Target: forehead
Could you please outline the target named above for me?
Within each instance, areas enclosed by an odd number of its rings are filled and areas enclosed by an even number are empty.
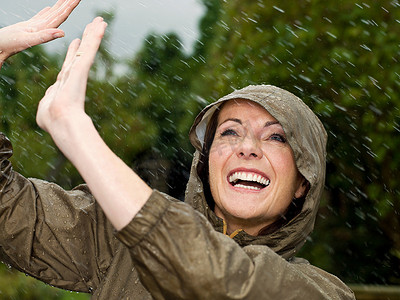
[[[262,119],[266,121],[276,121],[276,119],[264,108],[259,104],[255,102],[249,100],[241,99],[234,99],[228,101],[224,103],[220,111],[218,118],[218,123],[222,122],[226,119],[230,117],[234,117],[239,119],[243,119],[245,118],[251,120],[258,119]]]

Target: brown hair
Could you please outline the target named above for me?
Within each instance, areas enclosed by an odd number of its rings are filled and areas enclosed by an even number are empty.
[[[223,102],[216,110],[211,117],[209,122],[208,122],[205,134],[203,146],[202,150],[200,153],[200,157],[199,162],[197,166],[197,172],[203,184],[203,189],[206,201],[210,208],[214,211],[215,203],[211,193],[209,181],[209,155],[210,151],[215,135],[218,124],[218,117],[220,112],[222,108],[226,102]]]

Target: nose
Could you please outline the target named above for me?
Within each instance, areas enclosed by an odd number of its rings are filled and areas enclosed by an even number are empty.
[[[246,159],[258,159],[262,158],[263,154],[259,141],[251,134],[247,134],[242,140],[237,147],[236,152],[238,157]]]

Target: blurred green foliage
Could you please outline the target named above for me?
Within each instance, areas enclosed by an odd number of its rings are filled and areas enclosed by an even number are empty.
[[[302,98],[317,114],[325,125],[329,136],[328,147],[326,191],[323,197],[315,231],[300,254],[314,264],[337,275],[348,283],[400,284],[400,182],[398,178],[400,166],[400,94],[400,5],[398,1],[363,1],[303,0],[286,2],[280,1],[241,1],[203,0],[206,12],[200,23],[200,36],[191,54],[184,52],[178,36],[173,33],[161,34],[153,33],[146,38],[140,51],[124,61],[116,61],[102,44],[88,86],[86,108],[107,144],[129,165],[154,187],[182,199],[190,165],[192,149],[188,142],[187,133],[196,113],[209,102],[235,89],[251,84],[273,84],[291,91]],[[14,168],[25,175],[55,181],[67,188],[82,182],[78,173],[56,148],[48,136],[35,125],[35,114],[37,102],[54,81],[62,60],[47,53],[40,47],[35,47],[10,59],[0,72],[0,129],[9,136],[15,147]],[[38,283],[22,274],[3,268],[0,272],[0,295],[17,299],[34,299],[6,293],[30,291],[34,294],[51,288]],[[123,63],[128,69],[122,74],[115,71],[118,63]],[[104,15],[112,24],[113,14]],[[63,297],[57,289],[54,298]],[[75,296],[67,291],[66,297]]]
[[[59,289],[52,287],[24,274],[11,269],[2,264],[0,266],[0,300],[90,300],[90,295],[83,293],[78,293]]]

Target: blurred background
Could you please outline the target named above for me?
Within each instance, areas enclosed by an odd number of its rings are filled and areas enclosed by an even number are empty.
[[[67,32],[67,39],[36,47],[12,57],[0,71],[0,129],[12,140],[14,147],[13,167],[26,176],[55,181],[67,189],[83,182],[78,173],[57,149],[47,134],[38,128],[35,122],[36,106],[47,88],[55,81],[66,51],[67,43],[80,35],[85,25],[96,15],[101,15],[108,21],[109,26],[91,74],[87,95],[87,110],[107,144],[153,187],[183,200],[193,149],[189,144],[187,134],[194,117],[202,107],[227,93],[250,84],[273,84],[288,90],[302,98],[322,120],[329,135],[326,185],[314,232],[299,255],[314,264],[338,276],[347,283],[389,286],[400,285],[400,81],[400,5],[399,1],[346,0],[250,1],[226,0],[168,1],[88,1],[84,0],[62,28]],[[2,265],[0,269],[0,299],[88,299],[88,295],[62,291],[48,286]],[[55,1],[37,1],[20,0],[1,5],[0,22],[2,26],[26,19],[46,5],[52,5]]]

